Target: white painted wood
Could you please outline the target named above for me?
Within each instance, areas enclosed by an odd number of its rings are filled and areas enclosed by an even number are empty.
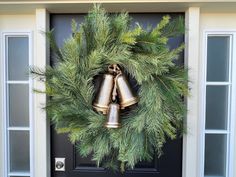
[[[35,119],[34,114],[34,110],[33,93],[33,80],[30,76],[29,78],[29,106],[30,104],[29,114],[30,120],[29,118],[30,134],[30,159],[31,157],[30,166],[30,177],[34,177],[34,163],[35,159],[34,152],[34,121]],[[30,39],[29,42],[29,51],[30,49],[29,56],[29,66],[33,65],[33,53],[34,53],[33,49],[34,45],[33,38],[33,32],[32,32],[30,33],[29,34]]]
[[[187,32],[186,30],[185,42],[186,46],[185,55],[185,64],[189,69],[188,74],[189,78],[192,82],[189,83],[190,93],[191,96],[187,98],[187,111],[188,109],[186,124],[187,122],[187,134],[183,138],[183,177],[198,177],[198,137],[198,118],[199,112],[198,108],[199,88],[199,62],[198,64],[199,58],[199,29],[200,11],[200,7],[190,7],[185,14],[185,21]]]
[[[233,42],[232,38],[234,34],[233,33],[229,35],[230,39],[230,43],[229,54],[230,52],[229,59],[229,81],[231,84],[228,88],[228,108],[227,125],[227,129],[229,132],[230,133],[231,131],[230,126],[230,122],[232,118],[231,109],[232,104],[231,106],[232,101],[231,99],[233,90],[232,89],[232,59],[233,53],[232,48],[234,40]],[[230,135],[227,135],[227,149],[226,166],[226,177],[230,177],[229,174],[229,170],[231,167],[229,166],[233,166],[230,163],[230,147],[231,145],[230,138],[231,140]]]
[[[220,13],[235,13],[235,0],[94,0],[67,0],[69,1],[63,0],[45,0],[41,1],[37,0],[25,0],[21,1],[15,0],[16,1],[9,0],[1,1],[0,2],[0,14],[8,13],[9,14],[13,14],[17,13],[26,14],[30,13],[33,14],[36,8],[47,8],[49,12],[54,13],[87,13],[91,7],[93,3],[102,3],[105,8],[111,12],[119,12],[125,9],[130,12],[165,12],[163,13],[170,12],[184,12],[188,7],[197,6],[201,7],[201,12]]]
[[[29,84],[31,82],[29,81],[6,81],[7,84]]]
[[[205,136],[205,113],[206,101],[205,103],[206,95],[206,62],[206,57],[205,53],[207,52],[207,38],[204,34],[201,38],[203,42],[202,43],[202,48],[203,54],[201,58],[200,59],[200,65],[202,69],[201,70],[199,74],[201,79],[200,80],[200,86],[199,93],[200,91],[199,108],[199,136],[200,134],[198,149],[199,147],[199,176],[202,177],[204,176],[204,154],[205,140],[204,142]]]
[[[15,131],[13,130],[22,131],[29,131],[32,129],[29,127],[8,127],[7,130],[10,131],[8,130],[12,130]]]
[[[230,85],[232,83],[228,82],[207,82],[204,84],[209,85]]]
[[[140,3],[147,2],[145,3],[156,2],[179,2],[177,3],[184,2],[204,2],[225,2],[225,0],[145,0],[147,1],[141,0],[126,0],[125,2],[122,0],[66,0],[46,0],[42,1],[34,0],[15,0],[10,1],[10,2],[6,0],[2,0],[0,3],[1,4],[45,4],[51,3],[60,4],[64,4],[69,3],[67,4],[76,3],[128,3],[133,2],[137,3],[142,2]],[[227,0],[227,2],[236,2],[236,0]]]
[[[228,157],[229,155],[229,159],[228,164],[229,162],[228,176],[231,177],[236,176],[235,171],[236,173],[235,167],[236,165],[234,161],[235,160],[234,157],[236,153],[236,148],[235,141],[236,135],[235,137],[236,130],[235,132],[236,126],[235,122],[236,123],[235,119],[236,115],[236,29],[234,33],[233,32],[232,40],[233,44],[232,45],[232,57],[231,78],[232,85],[231,88],[232,91],[231,96],[231,118],[228,124],[229,126],[230,133],[229,140],[230,143],[229,148],[229,152]]]
[[[7,103],[9,102],[7,93],[9,93],[9,90],[6,83],[8,80],[7,81],[8,75],[8,61],[7,63],[8,58],[8,54],[6,52],[8,49],[8,40],[5,39],[9,38],[7,36],[11,34],[4,33],[4,40],[5,50],[3,51],[5,55],[4,56],[5,63],[4,68],[5,74],[4,83],[5,91],[4,95],[5,105],[5,111],[4,109],[5,114],[4,117],[7,129],[5,131],[5,138],[6,142],[5,149],[6,163],[5,167],[6,175],[8,175],[10,171],[10,163],[9,156],[10,158],[9,143],[10,145],[9,136],[9,131],[7,131],[8,127],[9,127],[8,123],[9,119],[8,108]],[[15,32],[14,35],[15,37]]]
[[[228,130],[206,130],[202,133],[209,134],[228,134],[231,132]]]
[[[7,138],[6,134],[7,126],[7,121],[5,117],[6,117],[6,89],[5,80],[6,76],[5,61],[5,46],[6,48],[5,40],[2,40],[6,38],[5,37],[4,33],[2,33],[1,38],[1,43],[2,49],[1,47],[2,57],[2,63],[1,68],[2,74],[1,72],[2,78],[1,77],[2,81],[1,87],[2,89],[1,99],[2,101],[2,126],[3,124],[2,134],[3,144],[2,142],[3,147],[2,150],[3,158],[2,158],[4,162],[7,162],[2,164],[3,173],[2,173],[4,177],[7,176],[7,164],[8,160],[7,155]]]
[[[13,173],[9,173],[8,175],[9,177],[11,176],[15,177],[13,176],[30,176],[30,173],[24,172],[16,172],[18,173],[15,172]]]
[[[34,115],[35,119],[34,126],[34,152],[35,156],[34,171],[34,177],[50,177],[50,143],[49,124],[46,118],[46,112],[42,110],[42,106],[46,104],[46,94],[34,94]],[[35,31],[36,37],[36,43],[35,52],[34,65],[38,67],[45,68],[46,66],[46,62],[48,57],[48,53],[46,35],[43,33],[48,30],[49,24],[49,17],[48,13],[46,9],[36,9],[36,33]],[[34,80],[33,87],[42,90],[46,89],[43,83]]]

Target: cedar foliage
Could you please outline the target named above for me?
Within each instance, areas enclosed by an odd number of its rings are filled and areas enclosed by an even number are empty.
[[[31,67],[31,73],[35,79],[38,79],[46,84],[46,90],[36,90],[36,92],[43,93],[50,97],[45,108],[47,112],[48,116],[55,125],[56,130],[60,133],[68,133],[70,139],[72,143],[80,142],[77,145],[80,155],[85,156],[92,154],[92,159],[96,161],[98,166],[101,165],[108,168],[125,170],[127,168],[133,168],[139,161],[150,160],[154,157],[154,153],[161,155],[163,146],[167,139],[175,139],[180,133],[184,131],[184,119],[186,111],[182,98],[188,94],[187,82],[187,70],[180,66],[176,66],[174,62],[178,57],[179,53],[183,50],[184,44],[175,49],[170,50],[167,45],[169,38],[184,34],[184,28],[182,17],[172,20],[168,16],[164,16],[161,22],[153,28],[145,29],[138,24],[132,29],[130,24],[131,20],[127,12],[121,13],[111,16],[99,5],[94,5],[93,9],[89,12],[84,21],[80,26],[79,30],[76,22],[72,20],[72,31],[73,35],[65,41],[63,47],[59,49],[55,43],[52,32],[47,33],[52,48],[59,62],[54,67],[48,66],[44,69],[35,67]],[[139,86],[138,95],[140,100],[136,108],[121,117],[122,127],[119,129],[108,129],[104,127],[106,120],[105,116],[94,111],[92,105],[95,90],[93,81],[94,77],[106,72],[108,65],[116,63],[132,77],[136,80]]]

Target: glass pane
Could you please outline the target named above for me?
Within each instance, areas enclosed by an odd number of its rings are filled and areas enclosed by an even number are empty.
[[[230,41],[230,37],[228,36],[210,36],[209,38],[208,36],[207,53],[207,81],[228,81],[229,79],[229,53]]]
[[[27,131],[10,131],[9,134],[9,142],[10,160],[10,172],[29,172],[30,170],[30,162],[29,139],[29,132]]]
[[[28,80],[28,78],[27,74],[29,66],[28,62],[29,60],[29,54],[28,37],[8,37],[8,53],[7,51],[8,57],[8,79],[11,80]]]
[[[205,165],[204,172],[205,176],[218,177],[225,177],[226,175],[226,164],[227,144],[227,137],[226,135],[218,134],[207,134],[205,137]]]
[[[228,107],[228,86],[207,86],[206,91],[206,129],[227,129],[227,125]]]
[[[28,84],[10,84],[9,87],[9,126],[29,126],[29,88]]]

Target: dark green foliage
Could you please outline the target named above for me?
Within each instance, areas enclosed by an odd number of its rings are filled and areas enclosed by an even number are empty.
[[[93,158],[97,163],[109,168],[116,169],[120,167],[122,171],[127,168],[133,168],[139,161],[152,159],[154,152],[161,154],[161,150],[167,138],[174,139],[185,129],[183,124],[186,111],[182,98],[188,94],[187,82],[188,83],[186,70],[182,67],[177,66],[173,63],[184,47],[182,45],[171,51],[167,46],[168,38],[184,33],[183,18],[178,18],[171,21],[169,16],[165,16],[159,24],[152,29],[146,30],[137,24],[135,28],[130,27],[130,18],[128,13],[121,13],[110,17],[100,6],[95,5],[85,18],[85,21],[80,26],[79,32],[75,21],[72,22],[72,37],[66,40],[63,47],[59,50],[56,46],[51,33],[47,33],[51,42],[51,46],[54,50],[59,61],[53,68],[49,66],[44,70],[33,67],[31,71],[33,76],[46,84],[46,91],[38,91],[46,94],[51,97],[46,106],[48,116],[54,124],[59,133],[68,133],[72,143],[78,142],[78,150],[82,156],[86,156],[92,152]],[[106,121],[106,117],[94,111],[92,105],[94,94],[93,78],[102,73],[106,72],[107,66],[114,63],[118,64],[135,79],[140,87],[138,95],[140,99],[137,108],[133,109],[128,115],[122,117],[122,127],[119,129],[108,129],[104,127]]]

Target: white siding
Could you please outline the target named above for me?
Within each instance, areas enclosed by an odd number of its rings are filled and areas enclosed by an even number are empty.
[[[236,32],[236,13],[202,13],[200,17],[200,45],[201,43],[200,50],[200,59],[199,57],[200,63],[204,63],[204,37],[205,31],[229,31]],[[233,157],[231,156],[233,163],[233,169],[236,169],[236,132],[231,132],[233,133],[234,141],[235,142],[231,141],[235,144],[231,144],[233,148],[233,151],[232,151],[234,155]],[[232,175],[229,177],[236,177],[236,170],[234,170],[233,176]],[[236,128],[236,120],[234,123],[235,125],[232,125],[232,127]],[[232,116],[232,119],[235,119],[235,114],[233,118]],[[199,71],[200,76],[201,75],[201,71]],[[232,77],[236,77],[235,75]],[[234,78],[233,78],[234,80],[236,79]],[[199,120],[200,122],[202,121],[200,120]],[[236,62],[236,61],[232,61],[235,62]],[[234,99],[236,98],[231,98]]]
[[[5,163],[4,156],[4,134],[3,136],[4,131],[3,126],[4,128],[4,120],[2,119],[6,118],[3,116],[3,89],[4,85],[3,78],[3,60],[4,60],[2,52],[2,32],[10,32],[29,31],[34,31],[35,29],[35,17],[32,13],[32,15],[0,15],[0,51],[1,49],[0,56],[0,103],[0,161],[4,163],[0,163],[0,176],[4,176],[4,170],[5,166],[4,166],[6,162]]]
[[[214,29],[225,30],[232,30],[236,31],[236,13],[200,13],[200,8],[196,7],[191,7],[186,10],[186,25],[187,29],[186,44],[186,65],[190,67],[189,75],[192,82],[190,86],[191,88],[191,97],[189,97],[187,101],[189,113],[188,114],[188,134],[184,137],[183,162],[183,177],[199,177],[199,166],[200,166],[198,157],[201,144],[199,139],[201,127],[201,122],[199,114],[199,106],[200,102],[199,97],[201,93],[201,65],[203,61],[203,40],[204,30]],[[46,63],[47,53],[46,41],[45,36],[40,32],[46,30],[48,27],[48,14],[46,9],[34,9],[35,14],[19,15],[20,14],[8,15],[0,15],[0,32],[5,31],[33,31],[34,60],[34,64],[44,67]],[[36,148],[34,149],[35,157],[35,166],[40,167],[35,169],[35,177],[50,176],[50,167],[48,158],[50,157],[49,151],[48,126],[45,117],[45,113],[40,109],[41,103],[45,103],[45,95],[37,95],[35,98],[35,122],[34,126],[36,131],[34,136],[35,140],[34,143]],[[3,135],[3,128],[2,103],[3,97],[2,99],[3,81],[2,74],[0,74],[0,155],[0,162],[4,162],[3,151],[4,144]],[[4,163],[0,163],[0,176],[4,176]],[[3,60],[1,52],[0,53],[0,73],[2,73],[2,62]],[[129,10],[139,11],[145,8],[136,8],[132,5]],[[169,11],[174,11],[173,9],[177,8],[161,4],[167,9],[172,9]],[[236,153],[234,153],[234,164],[235,170],[236,168]],[[43,88],[45,87],[36,82],[35,86]],[[110,4],[111,9],[117,6]],[[236,148],[236,135],[235,137],[234,146]],[[236,170],[235,171],[232,177],[236,177]],[[149,7],[144,10],[148,12]],[[71,9],[65,8],[62,9],[69,10]],[[151,9],[153,12],[157,9]],[[2,47],[0,42],[0,48]],[[186,9],[185,7],[181,9]],[[0,41],[2,41],[1,36]]]

